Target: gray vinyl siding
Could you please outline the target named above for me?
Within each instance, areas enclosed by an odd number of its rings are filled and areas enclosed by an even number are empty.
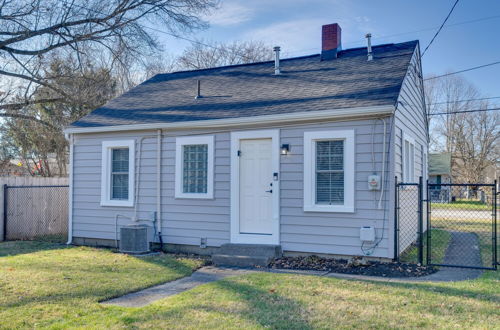
[[[137,216],[141,219],[150,219],[152,212],[156,211],[156,171],[157,139],[155,131],[131,134],[121,133],[83,135],[76,136],[74,148],[73,219],[73,237],[115,239],[115,214],[120,214],[118,227],[129,224],[130,220],[122,216],[133,217],[134,207],[120,207],[100,206],[101,192],[101,141],[132,139],[136,139],[136,168],[140,165],[140,177],[136,179],[138,183]],[[165,243],[199,245],[202,237],[208,239],[209,246],[218,246],[229,241],[229,133],[215,134],[215,158],[214,183],[215,195],[213,200],[187,199],[174,199],[175,137],[166,135],[162,139],[162,173],[161,180],[162,202],[162,232]],[[144,136],[142,144],[140,162],[138,141]]]
[[[230,241],[230,183],[229,179],[230,173],[230,132],[208,134],[215,136],[214,151],[214,199],[175,199],[175,136],[196,135],[192,132],[177,132],[175,133],[166,133],[162,145],[163,164],[162,169],[162,197],[163,213],[162,232],[165,243],[200,245],[201,238],[207,238],[207,246],[219,246]]]
[[[405,133],[415,140],[415,178],[414,182],[418,182],[418,177],[423,176],[424,183],[426,181],[427,165],[427,160],[423,154],[427,152],[428,144],[427,125],[425,115],[425,107],[423,95],[422,75],[419,51],[418,46],[411,60],[411,64],[402,86],[395,115],[394,140],[394,174],[401,182],[403,175],[403,140]],[[399,245],[400,253],[404,251],[409,245],[415,241],[417,237],[418,219],[418,208],[417,191],[416,187],[409,187],[400,191],[399,200],[400,213],[399,220]],[[413,68],[417,69],[416,73]]]
[[[372,226],[376,228],[377,240],[383,234],[383,239],[373,252],[371,256],[388,257],[388,238],[391,231],[387,220],[391,211],[377,208],[380,191],[368,191],[368,176],[374,173],[381,174],[383,155],[383,140],[384,136],[382,120],[367,120],[335,122],[280,129],[281,143],[288,143],[291,147],[291,155],[281,156],[281,235],[280,239],[283,250],[287,251],[334,254],[341,255],[362,255],[359,229],[363,226]],[[355,213],[335,213],[303,212],[303,175],[304,163],[303,152],[304,132],[309,131],[338,130],[355,130]],[[388,200],[391,188],[386,184],[382,207],[388,207]],[[387,126],[385,136],[389,144],[390,118],[386,117]],[[372,142],[373,141],[375,163],[372,167]],[[386,179],[390,172],[390,165],[386,163]],[[372,128],[376,125],[372,141]]]
[[[402,148],[403,134],[407,134],[413,138],[416,142],[415,151],[415,173],[416,177],[422,176],[422,166],[423,156],[421,150],[427,151],[427,125],[425,117],[425,110],[421,80],[422,73],[419,58],[419,50],[417,47],[412,58],[410,67],[401,88],[395,119],[394,141],[395,153],[395,173],[400,181],[402,177]],[[414,66],[417,70],[416,74],[413,70]]]
[[[359,239],[359,227],[369,225],[376,226],[378,239],[383,232],[384,238],[372,255],[388,258],[391,230],[387,220],[392,212],[389,208],[384,211],[378,210],[374,199],[379,197],[380,192],[370,192],[367,187],[367,177],[374,172],[372,165],[372,130],[376,124],[373,132],[375,171],[380,174],[382,166],[383,124],[381,120],[368,119],[355,121],[343,121],[318,124],[298,125],[280,129],[280,143],[291,144],[291,155],[281,156],[281,181],[280,232],[282,248],[287,251],[349,255],[361,255],[361,243]],[[201,238],[207,238],[207,246],[219,246],[230,241],[230,131],[212,132],[196,132],[163,132],[162,145],[161,183],[162,199],[162,235],[165,243],[199,245]],[[114,239],[116,214],[133,217],[134,207],[100,207],[101,171],[101,144],[103,140],[143,139],[139,163],[139,147],[136,143],[136,167],[140,165],[139,192],[137,209],[139,218],[150,218],[152,212],[156,210],[156,131],[132,133],[82,134],[76,136],[74,148],[74,164],[73,237]],[[303,211],[303,140],[305,131],[355,129],[355,213],[320,213]],[[178,199],[174,198],[175,182],[175,137],[209,133],[215,137],[214,199]],[[387,184],[383,206],[387,207],[391,192],[391,186]],[[390,118],[387,118],[386,142],[389,142]],[[130,220],[119,217],[119,227],[128,224]],[[391,168],[387,163],[385,172],[390,176]]]
[[[101,179],[102,141],[127,140],[133,139],[137,141],[144,136],[141,153],[138,204],[138,217],[144,219],[151,218],[151,212],[156,210],[156,139],[155,132],[134,132],[133,134],[128,133],[76,135],[74,145],[73,204],[73,236],[90,238],[115,239],[115,216],[119,213],[118,226],[129,224],[130,220],[122,216],[132,217],[134,213],[134,207],[122,207],[100,206],[101,196]],[[138,156],[139,150],[136,145],[136,169],[139,165]]]

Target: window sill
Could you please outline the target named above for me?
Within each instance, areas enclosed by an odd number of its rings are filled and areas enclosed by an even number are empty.
[[[182,193],[180,194],[176,194],[174,198],[177,199],[205,199],[207,200],[214,199],[213,194],[195,194],[197,193],[190,194]]]
[[[352,206],[340,206],[342,205],[337,206],[309,205],[305,205],[303,209],[305,213],[306,212],[314,212],[335,213],[355,213],[354,207]]]
[[[126,207],[132,207],[134,206],[134,202],[130,200],[104,200],[106,201],[101,201],[100,205],[103,206]]]

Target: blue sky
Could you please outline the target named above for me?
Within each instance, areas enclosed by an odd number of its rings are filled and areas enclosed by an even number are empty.
[[[422,51],[429,42],[453,4],[455,0],[420,0],[416,1],[404,0],[379,0],[375,1],[351,0],[332,0],[328,1],[312,0],[253,0],[249,1],[235,0],[222,0],[220,9],[205,18],[210,24],[210,28],[189,37],[222,42],[237,40],[260,40],[270,45],[280,45],[285,54],[289,57],[319,53],[321,44],[321,25],[338,22],[342,28],[342,43],[344,49],[365,46],[364,34],[372,32],[374,45],[420,39]],[[460,0],[447,24],[423,58],[424,74],[440,74],[449,71],[455,71],[500,60],[500,0]],[[500,96],[500,64],[464,74],[485,96]],[[187,46],[188,42],[160,35],[167,53],[178,54]]]

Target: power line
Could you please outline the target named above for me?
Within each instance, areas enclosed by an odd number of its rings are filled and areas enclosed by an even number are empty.
[[[450,11],[441,25],[436,33],[427,46],[424,50],[421,56],[422,57],[424,56],[426,52],[432,44],[438,35],[441,31],[443,27],[451,15],[457,4],[458,4],[459,0],[456,0]]]
[[[446,104],[458,103],[472,101],[488,100],[493,99],[499,99],[500,97],[500,96],[497,96],[493,97],[488,97],[471,99],[455,100],[457,101],[441,102],[429,103],[429,105]]]
[[[454,114],[468,113],[477,112],[481,112],[496,111],[500,110],[500,108],[491,108],[489,109],[479,109],[460,111],[449,112],[433,113],[427,115],[430,116],[443,115]]]
[[[435,79],[447,76],[465,72],[474,70],[486,67],[495,65],[500,64],[500,61],[495,61],[497,62],[494,62],[478,66],[462,70],[445,74],[432,77],[430,77],[423,80],[425,81]]]
[[[443,27],[443,29],[455,26],[459,26],[461,25],[474,23],[493,19],[500,18],[500,15],[494,15],[496,16],[491,16],[483,17],[471,20],[456,22],[458,23],[449,24]],[[377,39],[387,39],[387,38],[410,34],[422,32],[432,31],[437,28],[440,28],[437,26],[433,26],[435,27],[424,28],[417,30],[410,31],[398,33],[396,34],[388,35],[377,37]],[[354,42],[349,42],[351,43],[346,43],[349,44]]]
[[[433,26],[435,27],[424,28],[417,30],[410,31],[394,34],[388,35],[376,36],[376,40],[381,40],[399,36],[404,35],[417,33],[422,32],[433,31],[440,26]],[[495,16],[490,16],[478,18],[472,20],[462,21],[444,26],[443,29],[449,28],[450,27],[457,26],[474,23],[483,21],[488,20],[500,18],[500,15],[493,15]],[[288,54],[302,53],[306,51],[314,50],[318,50],[318,47],[311,48],[307,48],[299,49],[285,52]],[[353,41],[341,44],[344,46],[346,45],[350,45],[359,44],[365,42],[365,39],[360,39],[357,41]]]

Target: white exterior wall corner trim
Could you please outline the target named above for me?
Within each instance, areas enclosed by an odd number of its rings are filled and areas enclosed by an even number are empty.
[[[241,126],[265,124],[264,125],[289,123],[319,120],[329,120],[339,118],[356,118],[368,116],[393,114],[395,107],[392,105],[384,105],[380,106],[360,107],[326,110],[268,115],[222,119],[192,121],[168,123],[141,124],[95,127],[85,127],[79,128],[73,127],[65,129],[64,133],[68,134],[81,133],[90,133],[111,132],[144,130],[163,129],[167,129],[171,130],[180,129],[213,128],[232,126],[236,127]]]
[[[271,129],[269,130],[259,130],[231,132],[230,153],[230,239],[231,243],[275,244],[280,245],[280,182],[281,178],[280,167],[280,129]],[[278,180],[273,182],[272,206],[273,204],[272,219],[273,222],[272,227],[273,235],[263,235],[241,234],[239,229],[240,225],[239,217],[240,209],[240,198],[239,194],[240,188],[240,159],[238,153],[241,139],[257,139],[260,138],[272,138],[272,169],[273,173],[278,173]]]
[[[304,132],[304,205],[303,207],[305,212],[336,212],[355,213],[355,207],[354,203],[355,183],[355,130],[331,130],[327,131],[309,131]],[[315,171],[315,151],[316,149],[315,142],[323,140],[341,140],[345,141],[344,152],[344,205],[318,205],[315,201],[315,190],[316,186]]]

